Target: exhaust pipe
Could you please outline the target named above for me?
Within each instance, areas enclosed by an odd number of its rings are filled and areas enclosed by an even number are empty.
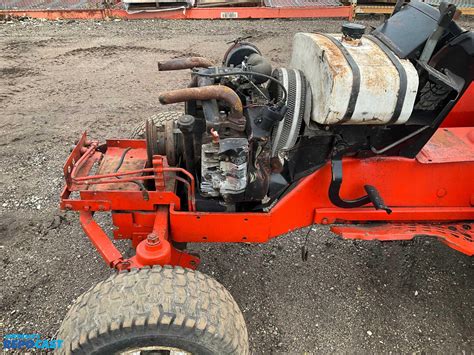
[[[203,57],[187,57],[183,58],[178,58],[163,62],[158,62],[158,71],[167,71],[187,69],[198,68],[198,67],[205,68],[209,68],[215,65],[209,60]]]
[[[236,120],[240,119],[244,120],[242,103],[238,95],[233,90],[228,87],[220,85],[213,86],[195,87],[174,90],[163,93],[158,97],[161,104],[165,105],[194,100],[213,100],[213,99],[225,101],[230,107],[230,117]]]

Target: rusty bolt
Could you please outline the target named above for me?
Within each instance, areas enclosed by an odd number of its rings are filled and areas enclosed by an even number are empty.
[[[71,204],[66,204],[65,207],[67,210],[72,210],[72,208],[73,208]]]
[[[157,235],[154,233],[149,233],[147,237],[147,244],[150,245],[158,245],[160,242],[158,235]]]
[[[321,222],[324,226],[325,225],[329,224],[329,220],[327,218],[323,218]]]
[[[105,211],[106,210],[105,206],[101,205],[98,206],[99,211]]]
[[[125,260],[121,260],[119,261],[112,266],[118,271],[127,270],[129,269],[131,265],[129,261]]]

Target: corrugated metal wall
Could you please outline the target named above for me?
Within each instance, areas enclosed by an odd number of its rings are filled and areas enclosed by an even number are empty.
[[[56,10],[69,9],[98,9],[108,7],[106,2],[102,0],[0,0],[0,10],[18,10],[41,9],[41,10],[48,9]]]

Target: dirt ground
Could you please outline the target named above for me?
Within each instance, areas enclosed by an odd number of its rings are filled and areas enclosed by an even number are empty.
[[[0,24],[0,249],[2,276],[0,310],[0,328],[2,333],[19,332],[53,336],[69,306],[77,296],[111,273],[84,235],[74,213],[63,214],[58,209],[58,199],[62,183],[62,167],[72,144],[85,129],[96,139],[127,136],[137,122],[163,109],[157,99],[159,91],[184,86],[188,80],[188,73],[158,73],[156,61],[188,55],[202,55],[219,62],[228,42],[240,36],[250,36],[276,67],[288,64],[293,34],[303,31],[337,32],[342,21],[219,21],[59,22],[23,21]],[[414,352],[467,353],[474,351],[474,267],[471,259],[433,240],[419,239],[412,242],[359,242],[342,241],[323,227],[314,227],[309,236],[309,261],[301,262],[300,250],[306,231],[289,234],[264,245],[196,245],[192,247],[201,253],[203,263],[199,270],[213,276],[230,290],[244,313],[248,327],[253,353]],[[471,29],[472,23],[463,21],[462,25]],[[376,25],[379,20],[370,20],[366,25]]]

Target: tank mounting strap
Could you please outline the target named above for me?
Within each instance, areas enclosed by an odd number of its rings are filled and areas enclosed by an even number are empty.
[[[350,66],[353,76],[351,92],[349,101],[348,106],[343,118],[340,122],[341,123],[347,122],[351,119],[354,112],[360,90],[361,80],[360,70],[357,64],[347,49],[337,40],[333,37],[322,33],[317,33],[328,39],[336,46],[337,46]]]
[[[399,58],[381,41],[375,37],[371,35],[367,35],[366,38],[367,38],[379,46],[381,50],[385,53],[395,67],[399,75],[400,84],[396,103],[392,117],[388,123],[391,124],[395,123],[397,121],[401,114],[407,90],[408,83],[407,79],[407,75],[405,69],[401,63]]]

